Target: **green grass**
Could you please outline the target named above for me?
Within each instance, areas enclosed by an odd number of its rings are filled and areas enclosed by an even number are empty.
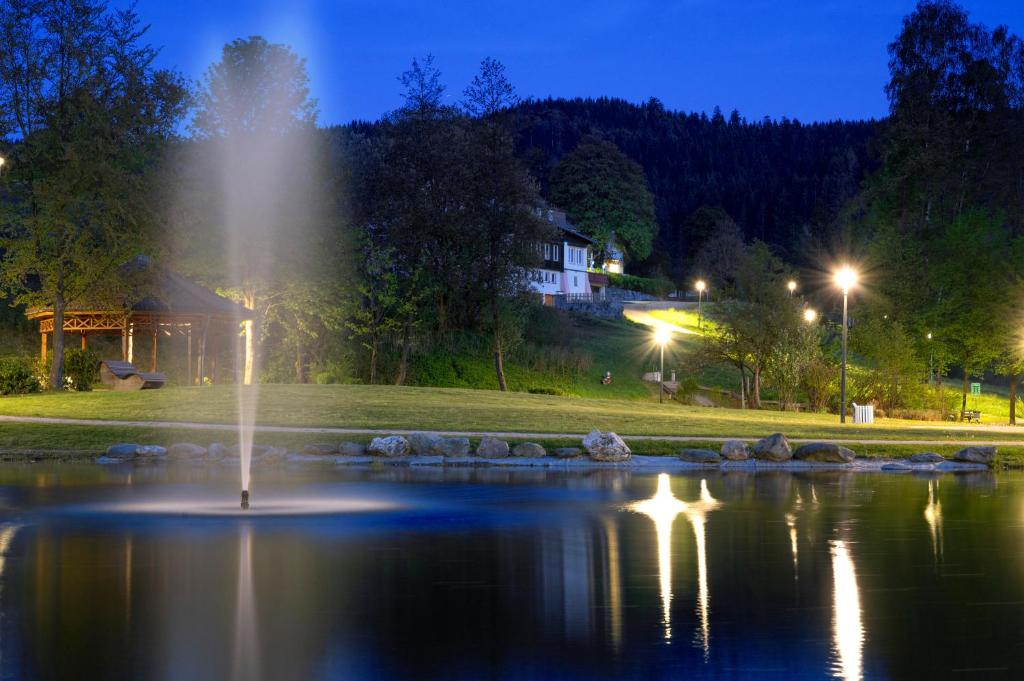
[[[696,311],[673,309],[653,309],[647,311],[650,316],[658,320],[695,332],[699,332],[698,321],[698,316]]]
[[[691,407],[674,403],[658,404],[627,400],[591,399],[459,389],[340,385],[261,385],[257,423],[273,426],[336,427],[561,433],[581,433],[596,427],[632,435],[666,435],[759,437],[779,430],[792,437],[900,440],[915,439],[942,440],[1020,440],[1024,445],[1024,429],[1005,431],[957,424],[881,419],[871,426],[839,425],[836,415]],[[167,388],[155,391],[131,392],[52,393],[0,398],[0,415],[65,417],[85,419],[187,421],[230,424],[237,421],[237,400],[233,386]]]

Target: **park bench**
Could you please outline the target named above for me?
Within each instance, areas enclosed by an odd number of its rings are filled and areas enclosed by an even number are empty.
[[[157,389],[163,387],[167,379],[165,374],[159,373],[141,372],[129,362],[113,360],[103,360],[100,365],[100,378],[102,383],[113,390],[124,391],[147,389]]]
[[[981,417],[981,412],[977,410],[968,410],[964,412],[963,417],[964,421],[969,422],[980,423]]]

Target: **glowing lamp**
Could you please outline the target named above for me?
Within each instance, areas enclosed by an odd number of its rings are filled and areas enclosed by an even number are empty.
[[[814,309],[806,308],[803,313],[804,320],[809,323],[815,322],[817,318],[817,313]]]
[[[835,273],[835,283],[846,293],[857,284],[858,276],[854,270],[848,266],[844,266]]]

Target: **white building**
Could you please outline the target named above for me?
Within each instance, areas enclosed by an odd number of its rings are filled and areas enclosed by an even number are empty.
[[[542,250],[543,264],[531,274],[531,287],[543,296],[544,305],[553,305],[556,296],[588,296],[593,294],[588,268],[591,262],[591,248],[595,242],[590,238],[574,229],[568,222],[564,211],[553,209],[538,209],[538,214],[553,224],[558,229],[557,236],[554,240],[538,245]]]

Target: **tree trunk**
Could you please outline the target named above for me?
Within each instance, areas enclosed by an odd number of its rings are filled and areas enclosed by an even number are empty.
[[[752,375],[751,379],[752,383],[751,390],[751,408],[756,409],[760,409],[761,407],[760,385],[761,381],[761,369],[759,365],[755,365],[752,369]]]
[[[63,388],[63,366],[65,338],[63,326],[66,304],[62,292],[55,294],[53,316],[53,348],[50,372],[50,389],[59,390]]]
[[[410,313],[406,318],[403,328],[402,342],[402,346],[399,369],[395,384],[399,386],[404,385],[407,378],[408,366],[408,360],[410,352],[411,340],[411,330],[412,318]]]
[[[1010,377],[1009,392],[1009,425],[1016,425],[1016,408],[1018,389],[1020,374],[1016,372],[1012,372]]]
[[[296,382],[300,384],[306,383],[305,364],[305,356],[301,344],[297,344],[296,349],[295,363],[294,365]]]
[[[969,376],[965,369],[963,373],[962,386],[962,401],[960,415],[960,422],[964,421],[967,403],[967,398],[969,383]]]
[[[746,409],[746,380],[744,368],[741,364],[739,368],[740,372],[740,393],[741,409]]]
[[[494,336],[494,359],[495,369],[500,391],[505,392],[507,388],[503,365],[503,354],[501,342],[501,337],[499,332],[495,329]]]
[[[377,365],[377,356],[378,354],[377,349],[378,343],[376,339],[374,339],[371,344],[370,367],[369,384],[373,385],[376,383]]]

